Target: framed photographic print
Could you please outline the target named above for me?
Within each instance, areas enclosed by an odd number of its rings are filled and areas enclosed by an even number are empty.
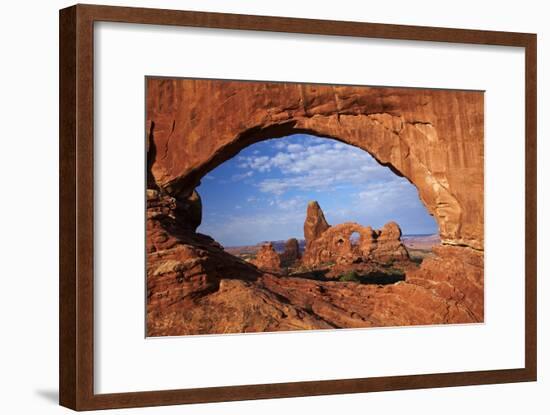
[[[530,381],[536,380],[536,35],[529,34],[135,8],[77,5],[60,11],[60,404],[78,410],[84,410]]]

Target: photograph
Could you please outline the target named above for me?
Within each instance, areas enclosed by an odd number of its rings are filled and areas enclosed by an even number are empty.
[[[158,77],[145,78],[146,197],[146,337],[275,332],[297,330],[346,329],[484,323],[484,91],[262,81]]]

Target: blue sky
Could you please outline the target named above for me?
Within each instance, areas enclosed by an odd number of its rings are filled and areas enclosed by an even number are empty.
[[[330,224],[356,222],[378,229],[389,221],[397,221],[405,234],[437,233],[437,225],[419,199],[416,188],[405,179],[397,176],[389,169],[380,165],[370,154],[358,148],[329,139],[300,134],[264,141],[245,148],[236,156],[217,167],[205,176],[197,189],[202,199],[203,209],[203,221],[198,231],[209,235],[226,246],[250,245],[269,240],[283,240],[293,237],[302,239],[307,203],[312,200],[317,200]]]

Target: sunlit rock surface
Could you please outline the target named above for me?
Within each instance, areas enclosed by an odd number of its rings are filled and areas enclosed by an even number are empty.
[[[272,243],[266,243],[261,246],[259,251],[257,252],[256,257],[252,262],[256,267],[263,271],[275,273],[279,273],[281,270],[281,259],[279,255],[275,250]]]
[[[401,240],[401,230],[398,224],[394,222],[389,222],[380,230],[374,230],[369,226],[365,226],[355,223],[347,223],[329,226],[319,205],[316,201],[309,203],[304,228],[304,232],[306,236],[306,249],[302,260],[303,264],[310,267],[321,266],[328,263],[343,264],[349,264],[372,261],[380,263],[408,260],[409,256],[407,251]],[[353,241],[352,234],[357,234],[357,239]],[[312,225],[322,223],[321,227]]]
[[[147,127],[148,169],[147,188],[147,336],[271,331],[349,327],[362,327],[481,322],[483,317],[483,94],[479,92],[248,82],[147,78]],[[271,274],[229,254],[212,238],[195,232],[201,221],[201,200],[195,189],[205,174],[249,145],[265,139],[285,136],[294,133],[307,133],[336,139],[366,150],[381,163],[411,181],[417,188],[422,201],[438,223],[442,245],[434,249],[434,255],[407,271],[405,280],[388,285],[316,280]],[[378,231],[355,224],[329,226],[318,206],[311,205],[303,231],[307,242],[303,262],[316,261],[323,257],[318,248],[306,252],[320,240],[334,241],[333,234],[359,226],[361,256],[367,251],[370,259],[407,254],[401,248],[399,225],[390,223]]]
[[[484,164],[483,131],[483,93],[474,91],[317,85],[310,84],[147,78],[147,122],[150,174],[154,183],[170,194],[191,194],[204,174],[249,145],[262,140],[302,132],[336,139],[366,150],[380,162],[411,181],[418,189],[420,198],[437,221],[443,242],[483,249],[483,168]]]

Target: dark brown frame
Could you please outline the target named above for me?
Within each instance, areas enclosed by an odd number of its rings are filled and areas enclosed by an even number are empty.
[[[84,410],[289,397],[425,388],[535,381],[537,377],[536,230],[536,59],[537,41],[534,34],[425,27],[243,15],[88,5],[76,5],[60,11],[60,271],[59,335],[60,370],[59,374],[60,404],[76,410]],[[93,24],[97,21],[166,25],[346,36],[525,47],[525,105],[526,185],[525,248],[525,368],[482,371],[284,383],[106,394],[95,394],[93,388],[93,266],[93,156]]]

